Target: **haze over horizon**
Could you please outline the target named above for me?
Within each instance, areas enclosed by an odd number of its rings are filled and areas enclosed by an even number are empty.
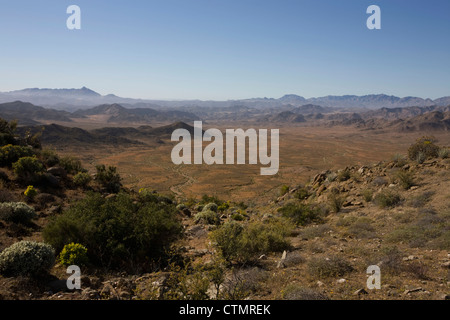
[[[0,15],[0,33],[2,48],[0,70],[0,92],[31,88],[93,88],[102,95],[113,94],[122,97],[151,100],[235,100],[261,97],[278,98],[288,94],[295,94],[307,98],[328,96],[382,94],[404,97],[417,97],[435,99],[449,95],[448,81],[450,74],[450,42],[446,41],[450,27],[450,3],[446,1],[423,2],[415,0],[406,2],[357,0],[339,1],[257,0],[237,1],[149,1],[131,5],[124,2],[93,1],[38,1],[25,0],[4,3]],[[82,14],[82,30],[69,31],[66,27],[66,8],[73,3],[80,6]],[[382,13],[382,30],[368,30],[366,8],[373,4],[380,6]]]

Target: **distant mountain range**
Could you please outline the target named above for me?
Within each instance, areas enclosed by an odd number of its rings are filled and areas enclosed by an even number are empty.
[[[40,107],[26,102],[17,101],[13,102],[0,104],[0,117],[10,121],[13,120],[18,120],[20,125],[35,125],[40,124],[40,120],[44,122],[73,122],[73,119],[84,119],[100,117],[105,124],[144,124],[158,122],[163,122],[192,121],[199,120],[199,117],[194,114],[184,111],[174,110],[160,111],[149,108],[137,108],[127,109],[118,104],[106,105],[102,105],[88,109],[79,110],[71,113],[71,112]]]
[[[119,104],[126,108],[151,108],[155,109],[166,108],[195,107],[206,107],[219,108],[232,107],[237,105],[250,108],[270,108],[281,107],[286,105],[301,106],[309,104],[335,108],[356,108],[369,109],[406,107],[415,106],[420,107],[437,105],[438,106],[445,106],[450,105],[450,96],[440,98],[434,100],[415,97],[406,97],[402,98],[383,94],[376,94],[360,96],[351,95],[337,96],[329,96],[307,99],[301,96],[292,94],[286,95],[278,99],[268,98],[258,98],[237,100],[221,101],[205,101],[197,100],[175,101],[149,100],[125,98],[119,97],[113,94],[103,95],[85,87],[79,89],[44,89],[34,88],[0,93],[0,103],[19,101],[27,102],[44,107],[61,110],[72,111],[79,109],[85,109],[100,105],[109,104]]]

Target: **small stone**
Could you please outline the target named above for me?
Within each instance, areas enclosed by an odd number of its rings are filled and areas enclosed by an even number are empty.
[[[342,284],[346,282],[348,280],[341,278],[343,279],[340,279],[336,281],[338,284]]]

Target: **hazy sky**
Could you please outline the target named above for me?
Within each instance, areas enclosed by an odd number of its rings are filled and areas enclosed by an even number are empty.
[[[278,97],[290,93],[311,97],[329,95],[383,93],[401,96],[417,96],[433,98],[450,95],[450,0],[407,1],[399,0],[168,0],[123,1],[119,0],[0,0],[0,92],[32,87],[49,88],[78,88],[86,86],[102,94],[112,93],[125,97],[156,99],[213,99],[217,100],[259,97]],[[382,30],[370,30],[366,28],[367,7],[373,4],[380,6],[382,13]],[[66,26],[66,8],[73,3],[81,7],[81,30],[70,31]]]

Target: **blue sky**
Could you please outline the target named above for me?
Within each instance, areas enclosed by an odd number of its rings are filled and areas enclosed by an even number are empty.
[[[411,1],[393,0],[160,0],[132,1],[110,0],[0,0],[0,92],[30,87],[53,88],[78,88],[86,86],[102,94],[112,93],[125,97],[156,99],[185,99],[220,100],[259,97],[280,97],[285,94],[298,94],[309,98],[326,95],[385,93],[400,96],[415,96],[434,98],[450,95],[450,0]],[[73,3],[81,7],[82,14],[82,30],[71,31],[66,28],[66,8]],[[373,4],[380,6],[382,13],[382,30],[368,30],[366,8]]]

